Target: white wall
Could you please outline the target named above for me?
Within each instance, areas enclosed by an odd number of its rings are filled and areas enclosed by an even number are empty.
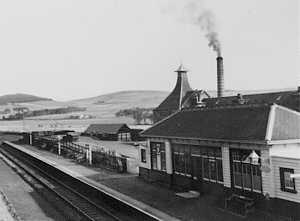
[[[270,154],[270,150],[268,149],[265,149],[261,150],[261,168],[266,168],[266,170],[262,170],[261,174],[262,178],[262,190],[264,195],[269,195],[270,197],[274,197],[274,188],[273,177],[274,177],[272,168]]]
[[[294,173],[296,174],[300,174],[300,156],[295,156],[296,152],[295,153],[291,152],[290,157],[287,157],[287,153],[294,148],[299,148],[300,150],[300,144],[287,144],[283,145],[274,145],[272,146],[273,152],[271,149],[271,160],[273,175],[274,193],[274,197],[286,200],[288,200],[300,203],[300,178],[296,178],[295,181],[295,185],[297,193],[298,194],[283,191],[281,190],[280,175],[280,167],[294,169]]]
[[[275,193],[275,197],[300,203],[300,179],[298,178],[295,179],[295,185],[297,193],[293,193],[287,192],[281,190],[280,177],[279,167],[295,169],[294,170],[295,175],[296,174],[300,174],[300,160],[291,159],[275,157],[272,157],[272,159],[274,174]]]
[[[150,162],[151,158],[150,153],[150,143],[149,139],[147,139],[146,146],[144,146],[140,145],[138,149],[138,161],[139,167],[143,167],[144,168],[149,169],[151,168],[151,164]],[[145,163],[141,161],[141,149],[145,149],[146,151],[146,161]]]

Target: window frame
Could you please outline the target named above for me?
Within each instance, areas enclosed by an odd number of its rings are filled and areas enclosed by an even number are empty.
[[[285,172],[286,173],[294,174],[294,169],[290,168],[288,168],[280,167],[279,169],[280,177],[280,181],[281,189],[282,191],[296,194],[297,192],[296,187],[295,178],[292,178],[288,181],[291,182],[292,182],[293,186],[294,187],[286,186]]]

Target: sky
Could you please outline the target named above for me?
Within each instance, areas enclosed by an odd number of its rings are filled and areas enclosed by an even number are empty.
[[[189,70],[188,75],[191,86],[196,89],[216,90],[216,54],[208,45],[208,40],[200,26],[192,22],[187,7],[187,2],[197,3],[201,0],[76,0],[14,0],[8,1],[0,0],[0,72],[1,80],[0,95],[12,93],[27,93],[59,100],[69,100],[99,95],[124,90],[156,90],[171,91],[175,84],[176,76],[174,72],[181,62]],[[300,85],[299,66],[299,9],[298,0],[202,0],[200,6],[200,10],[210,10],[215,16],[216,29],[221,45],[224,59],[225,89],[240,90],[294,88]]]

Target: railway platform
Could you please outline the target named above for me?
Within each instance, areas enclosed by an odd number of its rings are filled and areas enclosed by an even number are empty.
[[[137,208],[155,217],[159,220],[174,221],[178,220],[178,219],[145,203],[114,189],[102,183],[101,181],[108,180],[115,180],[135,178],[137,177],[137,175],[127,174],[120,174],[110,171],[103,169],[95,168],[81,165],[71,160],[47,151],[28,145],[17,145],[6,141],[7,144],[12,145],[20,150],[41,160],[55,167],[72,176],[84,181],[89,184],[96,187],[100,190],[108,194],[113,196],[119,200],[125,202],[133,207]]]
[[[265,219],[263,215],[257,213],[250,217],[246,218],[239,217],[219,209],[214,204],[217,199],[210,195],[205,195],[194,198],[184,198],[177,195],[175,191],[162,187],[157,184],[149,183],[144,181],[136,175],[128,174],[120,174],[103,169],[95,168],[78,164],[70,159],[67,159],[50,152],[28,145],[16,145],[17,147],[38,158],[50,164],[75,177],[80,179],[117,198],[122,201],[127,203],[134,207],[147,212],[160,220],[187,220],[216,221],[220,220],[241,221],[248,221],[255,220],[259,221],[274,220],[274,219]],[[283,221],[280,219],[275,219],[277,221]]]

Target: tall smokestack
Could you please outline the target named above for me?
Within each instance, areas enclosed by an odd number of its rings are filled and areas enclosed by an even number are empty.
[[[220,56],[218,56],[216,60],[217,60],[217,96],[219,97],[223,97],[224,93],[224,75],[223,62],[223,58]]]

